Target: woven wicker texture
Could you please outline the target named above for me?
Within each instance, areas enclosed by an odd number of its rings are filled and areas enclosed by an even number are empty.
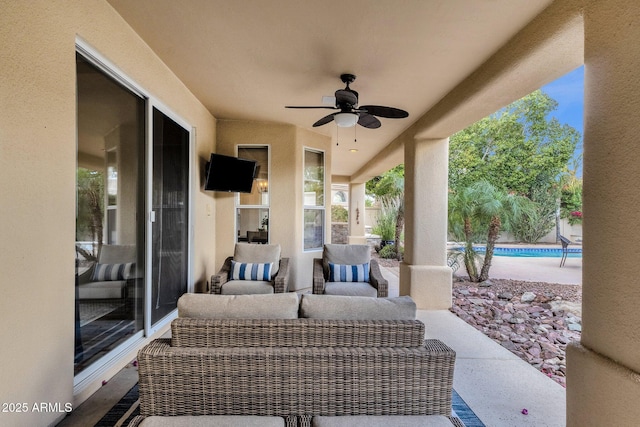
[[[424,346],[403,348],[375,347],[250,347],[224,348],[171,348],[170,340],[160,339],[141,349],[138,356],[139,367],[140,415],[277,415],[450,415],[455,352],[438,340],[425,340]]]
[[[292,319],[251,320],[247,319],[204,319],[178,318],[171,323],[172,335],[171,345],[175,347],[419,347],[424,343],[425,326],[421,321],[351,320]]]
[[[281,258],[277,275],[273,278],[272,283],[274,287],[274,293],[279,293],[288,292],[289,272],[289,258]],[[231,262],[234,257],[228,257],[221,268],[216,274],[211,276],[211,284],[210,293],[215,294],[221,294],[223,285],[229,280],[229,276],[231,269]]]

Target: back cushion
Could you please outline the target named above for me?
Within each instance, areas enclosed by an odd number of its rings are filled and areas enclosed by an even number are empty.
[[[303,294],[300,306],[300,317],[306,318],[344,320],[416,320],[416,303],[408,296],[389,298],[357,297],[349,296]]]
[[[104,245],[101,250],[99,261],[99,263],[106,264],[127,263],[136,261],[136,246],[132,245]]]
[[[281,254],[281,248],[279,244],[259,244],[237,243],[235,247],[234,256],[234,261],[242,263],[273,263],[273,268],[271,272],[272,276],[276,275],[279,269],[279,265]]]
[[[299,301],[297,293],[286,293],[262,295],[229,295],[195,294],[188,293],[181,296],[178,301],[178,317],[201,318],[234,319],[294,319],[298,317]]]
[[[323,264],[325,279],[328,279],[329,275],[329,263],[347,265],[359,265],[369,263],[371,258],[371,249],[369,245],[356,245],[334,244],[324,244],[323,259]]]

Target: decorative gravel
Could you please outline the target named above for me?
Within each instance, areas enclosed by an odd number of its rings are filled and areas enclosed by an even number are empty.
[[[565,356],[567,344],[580,341],[581,332],[581,304],[582,286],[539,282],[531,282],[502,279],[493,279],[480,283],[473,283],[458,278],[453,285],[453,304],[451,311],[480,331],[563,386],[566,386],[566,360]]]
[[[566,344],[580,341],[581,331],[581,316],[582,286],[541,282],[501,279],[491,279],[482,283],[470,282],[463,277],[454,277],[452,312],[490,338],[539,370],[561,385],[566,387]],[[372,256],[384,267],[398,267],[398,261],[379,258],[375,252]]]

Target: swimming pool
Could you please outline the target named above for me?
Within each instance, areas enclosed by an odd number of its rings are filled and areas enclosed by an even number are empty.
[[[494,256],[517,257],[551,257],[558,258],[562,257],[562,248],[553,248],[515,247],[494,247]],[[582,248],[568,248],[567,257],[574,258],[582,258]],[[485,246],[473,248],[480,253],[485,253]]]

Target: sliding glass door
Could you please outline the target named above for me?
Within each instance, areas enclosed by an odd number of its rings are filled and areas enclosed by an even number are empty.
[[[187,291],[188,272],[189,214],[189,132],[157,109],[153,107],[153,187],[151,225],[152,243],[151,260],[152,264],[151,309],[151,324],[153,325],[176,308],[178,298]]]
[[[143,292],[145,281],[145,253],[144,246],[145,214],[144,192],[145,160],[145,99],[125,88],[77,53],[77,107],[78,115],[76,189],[77,208],[76,213],[75,338],[75,374],[79,373],[135,334],[143,329]]]
[[[187,291],[190,278],[190,128],[175,117],[171,118],[144,92],[108,67],[92,54],[79,47],[76,57],[77,81],[76,255],[75,296],[75,370],[77,383],[97,372],[124,348],[132,345],[165,324],[176,310],[178,298]]]

